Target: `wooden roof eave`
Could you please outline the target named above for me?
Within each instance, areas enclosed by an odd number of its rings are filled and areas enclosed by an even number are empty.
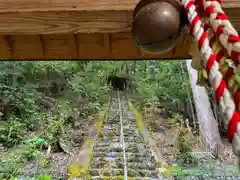
[[[131,38],[130,30],[132,23],[132,14],[136,4],[136,0],[120,0],[118,1],[108,0],[21,0],[0,0],[0,59],[166,59],[189,58],[188,49],[188,45],[186,37],[182,37],[179,45],[170,52],[159,55],[151,55],[144,53],[137,48],[135,43]],[[240,7],[240,0],[225,0],[223,4],[224,9],[230,20],[236,29],[240,30],[240,21],[239,17]]]

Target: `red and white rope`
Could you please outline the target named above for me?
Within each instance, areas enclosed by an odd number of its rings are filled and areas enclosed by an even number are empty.
[[[202,22],[201,22],[196,10],[196,6],[194,4],[193,0],[183,0],[182,2],[185,8],[186,13],[190,24],[190,31],[195,39],[199,43],[199,47],[202,57],[203,64],[206,69],[208,73],[209,78],[209,82],[213,89],[215,93],[216,99],[220,106],[221,110],[225,116],[225,122],[228,126],[228,138],[231,143],[232,141],[233,150],[236,155],[240,156],[240,152],[239,148],[240,144],[240,117],[239,113],[235,111],[235,106],[234,102],[230,93],[226,87],[226,82],[222,79],[222,75],[219,69],[219,65],[214,54],[213,53],[208,40],[207,34],[204,30],[202,26]]]
[[[228,19],[228,17],[222,9],[220,2],[217,0],[203,0],[203,5],[206,12],[206,14],[209,18],[210,23],[213,28],[214,31],[219,38],[220,41],[223,47],[227,49],[228,54],[236,65],[238,65],[240,61],[240,38],[238,35],[238,33],[234,28]]]
[[[214,31],[209,23],[209,18],[208,20],[204,20],[204,30],[208,33],[208,37],[210,42],[210,46],[216,57],[216,61],[219,63],[220,67],[220,72],[221,72],[223,76],[223,80],[227,83],[227,87],[228,89],[231,93],[233,95],[236,108],[236,111],[240,112],[240,91],[239,93],[240,85],[238,81],[237,82],[237,77],[234,71],[234,69],[233,67],[229,67],[228,63],[226,61],[227,57],[227,52],[225,48],[221,45],[219,41],[215,35]]]
[[[209,22],[212,27],[222,46],[226,49],[228,54],[234,63],[237,68],[238,72],[240,69],[240,38],[237,31],[234,28],[228,19],[228,17],[223,11],[221,6],[221,2],[218,1],[220,0],[202,0],[202,2],[198,1],[199,7],[201,3],[203,5],[207,15],[209,18]],[[237,77],[236,76],[231,68],[229,68],[227,73],[228,75],[225,80],[228,82],[229,86],[228,88],[230,88],[233,93],[235,104],[236,102],[236,108],[239,112],[240,108],[240,87],[239,82],[236,81]],[[234,85],[229,85],[232,84]]]

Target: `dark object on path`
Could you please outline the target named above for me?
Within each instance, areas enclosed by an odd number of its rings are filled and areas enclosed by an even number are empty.
[[[181,31],[184,26],[188,22],[184,11],[183,5],[177,0],[141,0],[137,5],[134,11],[133,19],[132,32],[133,39],[137,42],[137,46],[148,52],[153,53],[163,53],[171,50],[176,44],[180,36]]]
[[[121,77],[113,75],[110,75],[107,80],[107,84],[113,87],[114,90],[118,90],[123,91],[126,89],[127,81],[128,80],[124,77]]]

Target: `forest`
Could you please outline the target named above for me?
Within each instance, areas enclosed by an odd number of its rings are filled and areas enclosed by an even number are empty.
[[[165,155],[177,162],[177,159],[182,159],[185,152],[190,152],[194,145],[202,143],[199,131],[194,104],[194,100],[186,64],[184,61],[127,61],[125,62],[117,61],[23,61],[18,61],[14,62],[0,62],[0,89],[1,93],[0,100],[0,179],[24,180],[30,177],[41,180],[62,179],[66,179],[68,173],[67,170],[73,155],[75,151],[80,151],[82,145],[89,130],[96,120],[103,106],[108,100],[111,90],[107,83],[107,79],[109,75],[114,74],[128,78],[128,85],[127,94],[144,118],[149,130],[154,134],[160,131],[171,134],[175,138],[174,143],[168,145],[168,147],[160,147],[167,149],[171,148],[173,152]],[[171,132],[160,130],[170,127],[175,131]],[[171,126],[163,126],[161,122],[170,124]],[[222,139],[226,137],[221,134]],[[211,92],[209,96],[211,101]]]

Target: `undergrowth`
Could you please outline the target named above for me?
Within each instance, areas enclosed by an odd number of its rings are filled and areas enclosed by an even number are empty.
[[[147,107],[155,109],[149,120],[162,113],[158,109],[174,109],[174,111],[184,113],[184,104],[187,98],[187,93],[186,88],[188,84],[179,67],[179,62],[159,62],[155,61],[137,62],[76,62],[72,61],[58,62],[30,62],[0,62],[0,89],[1,93],[0,100],[0,146],[5,149],[0,155],[0,179],[10,179],[17,176],[22,173],[22,168],[24,164],[33,159],[39,159],[41,165],[45,171],[45,176],[39,177],[42,180],[47,180],[52,177],[48,173],[50,157],[51,153],[64,151],[61,147],[60,140],[63,137],[68,139],[72,131],[77,129],[79,124],[85,124],[89,123],[89,119],[96,119],[96,115],[108,98],[110,90],[106,83],[107,76],[113,73],[123,74],[129,78],[128,85],[129,89],[128,92],[133,94],[141,110]],[[179,132],[178,135],[183,137],[184,132]],[[183,145],[179,145],[185,151],[187,151]],[[186,142],[183,139],[178,141]],[[169,116],[173,116],[170,112]]]
[[[44,152],[51,146],[51,153],[55,152],[62,151],[59,143],[60,137],[69,136],[69,133],[76,123],[82,122],[97,113],[108,96],[108,88],[103,80],[107,75],[106,67],[101,64],[73,62],[1,62],[0,67],[0,89],[1,93],[0,100],[0,144],[4,151],[0,155],[0,179],[9,179],[18,175],[21,171],[21,169],[26,162],[35,158],[45,158]]]

